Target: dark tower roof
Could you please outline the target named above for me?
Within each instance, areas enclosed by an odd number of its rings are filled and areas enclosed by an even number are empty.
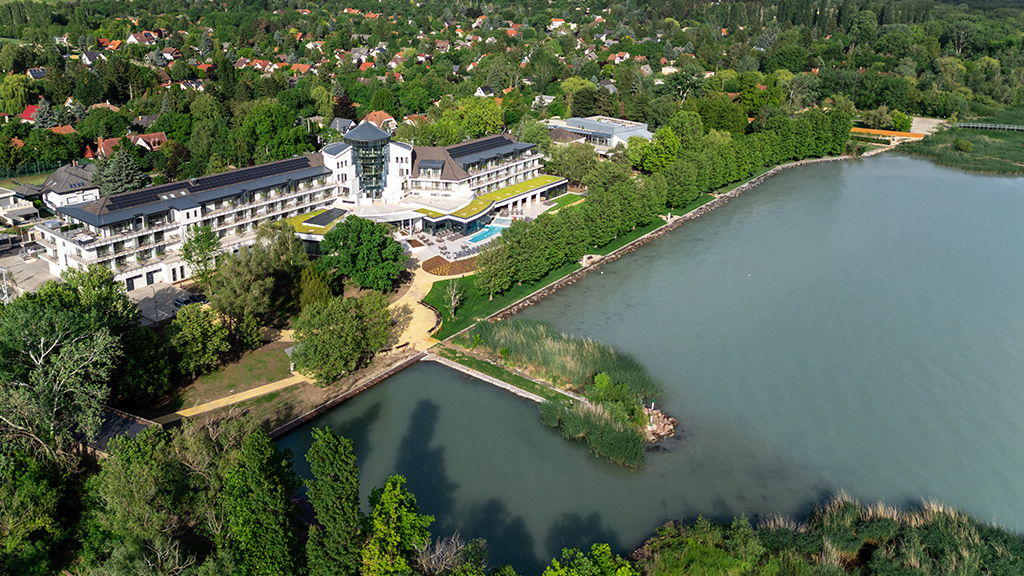
[[[364,122],[356,127],[347,132],[344,136],[346,143],[358,142],[362,143],[389,140],[392,135],[369,122]]]

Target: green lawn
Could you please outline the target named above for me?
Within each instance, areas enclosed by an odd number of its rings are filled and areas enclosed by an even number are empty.
[[[558,209],[583,199],[586,197],[573,193],[566,193],[549,200],[555,204],[554,209]]]
[[[233,389],[236,393],[290,377],[290,361],[281,346],[270,348],[265,347],[245,354],[239,362],[227,365],[215,372],[199,377],[187,390],[180,408],[187,408],[231,394]]]
[[[444,294],[447,281],[434,283],[428,295],[424,298],[425,302],[433,306],[441,312],[444,318],[442,328],[434,337],[440,340],[446,339],[474,323],[506,307],[553,282],[581,268],[578,263],[573,262],[553,271],[535,283],[514,286],[503,295],[495,296],[493,300],[488,300],[487,295],[481,295],[477,289],[474,276],[457,279],[464,292],[464,302],[457,312],[457,320],[450,320]]]
[[[443,357],[502,381],[523,390],[537,395],[547,400],[560,401],[568,400],[568,397],[553,389],[508,371],[500,366],[481,360],[445,346],[437,346],[431,350]]]
[[[587,251],[588,254],[598,254],[603,256],[607,255],[616,250],[654,230],[665,224],[665,221],[660,218],[656,218],[652,223],[644,227],[637,228],[611,241],[607,244],[599,248]]]
[[[706,204],[715,198],[711,194],[703,193],[700,197],[684,207],[670,210],[670,213],[675,216],[680,216],[696,209]]]

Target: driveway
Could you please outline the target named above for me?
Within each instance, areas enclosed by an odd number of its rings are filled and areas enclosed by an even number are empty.
[[[189,292],[170,284],[156,283],[151,285],[140,287],[127,293],[130,299],[137,304],[143,317],[142,321],[143,325],[147,325],[160,322],[174,317],[176,310],[173,304],[174,298],[190,296]]]

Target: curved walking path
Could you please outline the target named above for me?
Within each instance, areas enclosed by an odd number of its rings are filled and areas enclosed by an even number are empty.
[[[448,276],[439,276],[428,273],[420,265],[412,271],[412,278],[407,292],[388,307],[393,311],[400,311],[404,306],[408,311],[410,316],[401,333],[396,336],[393,345],[408,342],[410,346],[423,352],[439,342],[428,334],[437,322],[433,311],[420,303],[430,291],[435,282],[464,276],[463,274]]]

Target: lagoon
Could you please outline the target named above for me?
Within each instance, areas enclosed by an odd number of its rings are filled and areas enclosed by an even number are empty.
[[[355,441],[364,495],[395,472],[406,475],[423,511],[437,517],[432,533],[488,538],[492,564],[512,563],[522,574],[536,574],[564,547],[609,541],[619,552],[632,549],[665,520],[780,513],[802,518],[830,493],[842,488],[862,500],[909,506],[930,497],[1016,531],[1024,528],[1024,352],[1024,233],[1024,179],[973,174],[939,167],[926,160],[888,155],[869,159],[813,165],[785,171],[719,209],[664,236],[523,312],[522,316],[547,320],[563,331],[598,339],[636,356],[668,389],[660,407],[679,420],[684,433],[648,455],[648,468],[634,472],[605,463],[538,423],[535,405],[435,364],[420,363],[309,424],[329,425]],[[295,451],[299,473],[309,474],[302,455],[310,442],[307,425],[279,442]]]

